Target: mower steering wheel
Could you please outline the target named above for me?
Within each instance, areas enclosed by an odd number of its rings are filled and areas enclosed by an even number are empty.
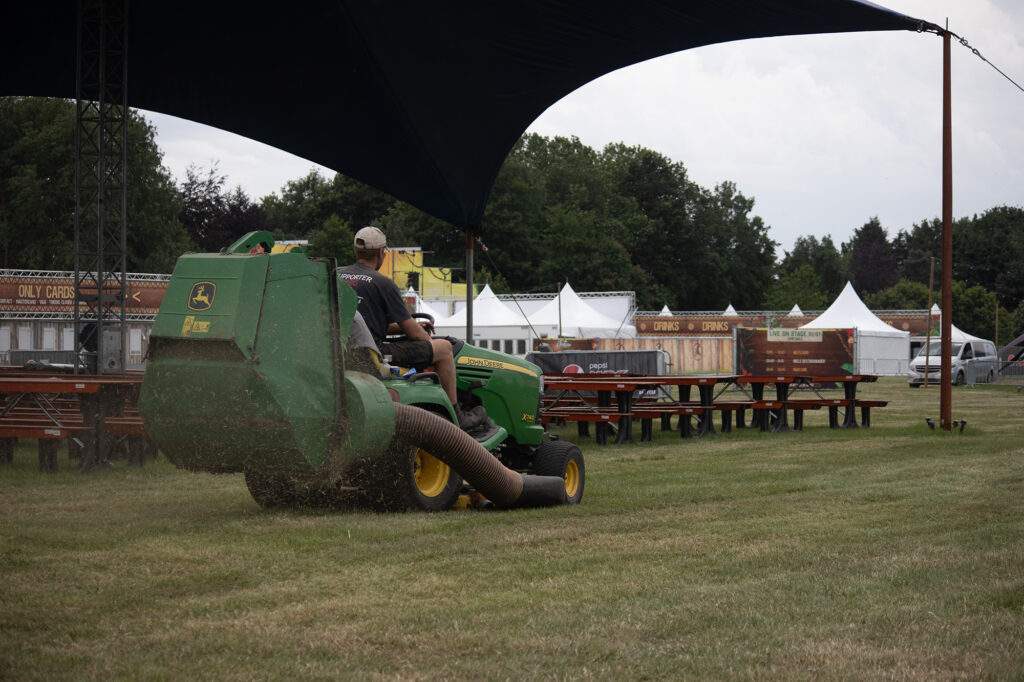
[[[433,316],[427,313],[419,312],[415,312],[410,315],[414,319],[424,319],[428,321],[430,327],[433,328],[434,326],[435,320]]]
[[[434,329],[434,317],[427,313],[414,312],[410,314],[411,318],[419,320],[421,319],[427,321],[426,332],[432,337]],[[409,338],[402,332],[392,334],[388,334],[386,339],[391,342],[407,339]]]

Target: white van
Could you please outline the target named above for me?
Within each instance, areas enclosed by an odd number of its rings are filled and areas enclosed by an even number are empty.
[[[993,382],[998,369],[998,360],[995,345],[990,341],[977,339],[969,341],[952,343],[951,362],[952,381],[956,385]],[[917,387],[925,383],[925,371],[927,358],[929,384],[938,384],[940,380],[940,340],[932,337],[930,351],[924,346],[919,350],[917,356],[912,360],[908,376],[910,387]]]

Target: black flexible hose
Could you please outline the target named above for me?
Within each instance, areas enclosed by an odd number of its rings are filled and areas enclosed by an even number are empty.
[[[475,488],[497,506],[505,508],[564,505],[567,501],[563,479],[555,476],[538,476],[521,474],[506,467],[473,438],[449,421],[428,411],[412,406],[396,403],[395,438],[424,449],[450,466]]]

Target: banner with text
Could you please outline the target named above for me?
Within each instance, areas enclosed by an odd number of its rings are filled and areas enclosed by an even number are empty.
[[[850,374],[856,372],[855,329],[816,329],[812,330],[777,328],[750,328],[736,327],[735,332],[736,362],[736,374],[756,375],[787,374],[826,376]]]
[[[36,316],[43,314],[71,314],[74,310],[74,278],[70,273],[66,276],[0,275],[0,311],[8,315],[16,315],[20,313],[30,313]],[[126,308],[129,313],[140,315],[156,315],[169,282],[157,280],[132,281],[130,274],[127,286]],[[95,287],[91,292],[85,292],[95,294]]]

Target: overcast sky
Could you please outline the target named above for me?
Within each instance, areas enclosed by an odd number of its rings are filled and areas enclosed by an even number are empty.
[[[705,47],[656,59],[612,73],[565,97],[534,122],[529,130],[548,135],[575,135],[594,147],[618,140],[650,147],[686,164],[693,179],[706,186],[728,179],[757,200],[755,210],[771,227],[771,236],[788,249],[797,235],[831,235],[839,242],[874,214],[892,232],[940,212],[941,41],[933,35],[902,32],[773,38]],[[955,215],[967,215],[1000,204],[1024,205],[1024,95],[964,48],[954,44],[953,73]],[[284,183],[319,166],[260,143],[171,117],[150,113],[167,165],[178,178],[189,164],[217,164],[230,181],[258,197],[279,189]],[[1019,0],[881,0],[891,8],[941,24],[948,15],[951,29],[968,38],[985,56],[1021,81],[1024,77],[1024,3]]]

